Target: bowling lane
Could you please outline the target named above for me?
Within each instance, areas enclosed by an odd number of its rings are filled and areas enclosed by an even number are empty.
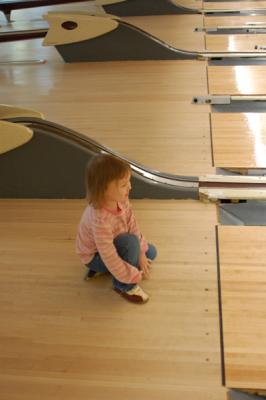
[[[244,113],[240,114],[236,113],[226,113],[228,114],[213,113],[211,116],[214,164],[216,167],[239,168],[266,168],[266,114],[262,113]]]
[[[258,51],[254,48],[257,46],[266,46],[266,34],[247,34],[249,33],[241,34],[233,34],[229,32],[228,34],[215,35],[211,34],[206,34],[206,48],[210,51]],[[206,28],[225,27],[229,28],[236,27],[249,27],[254,28],[262,26],[266,26],[266,15],[261,15],[257,16],[252,15],[248,16],[240,16],[218,17],[208,17],[210,16],[204,18],[204,27]]]
[[[266,1],[262,1],[256,0],[254,1],[242,1],[212,2],[203,2],[203,6],[204,10],[249,10],[262,9],[266,9]]]
[[[266,66],[260,65],[252,65],[250,66],[209,66],[208,71],[209,93],[213,95],[217,94],[218,95],[266,95],[266,82],[265,78],[266,70]]]
[[[231,26],[231,27],[235,26],[256,25],[254,26],[266,25],[266,15],[242,15],[238,16],[205,16],[204,19],[204,25],[206,28],[210,27],[225,26]]]
[[[216,206],[212,204],[203,204],[198,201],[134,201],[133,206],[142,231],[149,241],[155,244],[158,249],[158,257],[153,265],[150,279],[140,283],[150,296],[150,301],[142,307],[129,304],[113,291],[110,276],[104,276],[90,282],[84,282],[83,277],[85,270],[73,250],[78,220],[85,206],[85,200],[0,200],[1,299],[0,310],[4,322],[0,327],[1,348],[0,361],[5,366],[0,377],[2,399],[21,399],[21,392],[26,400],[73,400],[98,399],[123,400],[136,400],[136,395],[142,399],[166,400],[188,399],[207,400],[226,400],[226,390],[221,384],[218,300],[217,291],[217,273],[214,226],[217,222]]]
[[[221,226],[218,228],[219,238],[220,271],[223,326],[225,369],[226,386],[232,388],[266,389],[266,340],[265,329],[266,275],[265,264],[266,252],[265,248],[266,234],[266,227],[258,226]]]
[[[47,119],[61,124],[85,134],[123,154],[128,157],[156,170],[174,173],[196,175],[213,171],[210,147],[209,106],[196,106],[190,101],[195,94],[207,94],[206,66],[205,62],[185,61],[84,63],[64,64],[54,48],[41,48],[41,40],[31,40],[14,43],[3,43],[0,50],[1,60],[44,58],[48,61],[41,65],[24,65],[0,66],[0,81],[1,87],[0,102],[39,110],[44,113]]]
[[[265,52],[266,48],[266,34],[240,34],[218,35],[206,34],[206,49],[210,51],[241,52],[249,51],[250,52],[261,52],[261,51]]]
[[[17,21],[24,22],[32,20],[41,19],[43,15],[50,11],[70,11],[74,12],[77,11],[81,11],[93,13],[97,12],[98,13],[104,13],[101,7],[95,5],[95,1],[87,1],[89,2],[72,3],[49,6],[29,8],[17,10],[12,11],[11,16],[12,21],[17,22]],[[0,13],[0,26],[4,26],[8,24],[5,18],[3,13]]]

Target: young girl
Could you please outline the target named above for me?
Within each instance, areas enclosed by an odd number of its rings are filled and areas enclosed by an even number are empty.
[[[102,154],[94,157],[87,167],[86,185],[88,205],[81,218],[76,241],[76,249],[82,261],[89,269],[87,277],[91,278],[98,273],[110,272],[113,278],[113,289],[127,300],[137,303],[146,303],[150,297],[137,285],[144,277],[148,277],[152,259],[156,257],[156,248],[145,240],[138,227],[128,198],[131,187],[130,181],[131,171],[130,165],[110,155]]]

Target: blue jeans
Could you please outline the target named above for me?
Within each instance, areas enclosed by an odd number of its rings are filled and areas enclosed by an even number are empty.
[[[140,246],[139,239],[133,234],[129,234],[127,233],[118,235],[114,240],[114,244],[117,250],[119,256],[125,261],[135,267],[139,269],[139,264]],[[99,254],[100,253],[96,253],[92,261],[86,265],[91,270],[97,272],[109,272],[107,268],[101,258]],[[118,289],[122,291],[127,291],[133,288],[136,284],[131,284],[123,283],[119,281],[113,276],[113,286]],[[152,244],[148,244],[148,249],[146,253],[146,258],[153,260],[156,258],[157,252],[156,248]]]

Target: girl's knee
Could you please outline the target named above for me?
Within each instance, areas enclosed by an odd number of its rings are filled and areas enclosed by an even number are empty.
[[[149,246],[147,251],[146,253],[146,257],[151,260],[154,260],[157,256],[157,250],[155,246],[149,243],[148,246]]]
[[[140,246],[138,238],[135,235],[131,234],[122,234],[117,236],[114,240],[114,244],[120,257],[127,262],[136,267],[138,266],[139,255],[140,251]]]
[[[114,240],[114,243],[116,247],[133,248],[137,250],[141,249],[140,248],[140,245],[139,240],[136,235],[128,233],[124,233],[126,234],[121,234],[117,236]]]

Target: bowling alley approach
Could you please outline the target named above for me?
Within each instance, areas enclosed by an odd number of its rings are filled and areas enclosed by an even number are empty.
[[[2,323],[0,329],[0,398],[4,400],[86,400],[136,400],[257,400],[266,398],[266,52],[266,0],[5,0],[0,2],[0,310]]]

